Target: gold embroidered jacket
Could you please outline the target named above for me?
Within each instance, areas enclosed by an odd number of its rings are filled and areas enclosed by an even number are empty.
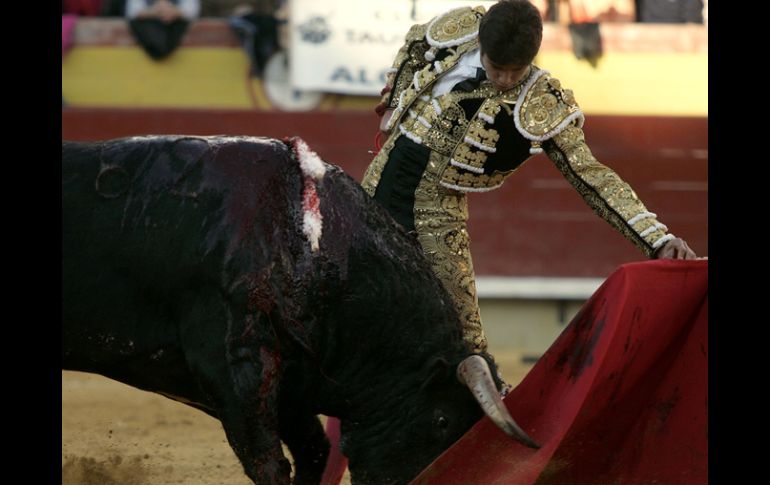
[[[568,181],[574,186],[593,210],[628,238],[648,256],[674,236],[667,234],[667,227],[657,221],[656,215],[648,211],[630,187],[610,169],[597,161],[586,144],[582,130],[584,118],[571,90],[563,88],[559,80],[533,65],[528,76],[512,89],[501,93],[487,82],[470,92],[455,91],[433,98],[432,89],[437,80],[456,65],[462,55],[478,47],[478,25],[485,12],[483,7],[463,7],[438,16],[426,24],[413,26],[407,34],[404,46],[399,50],[388,77],[389,92],[382,99],[393,111],[388,127],[392,136],[403,135],[441,155],[444,162],[439,185],[462,192],[492,190],[501,186],[505,178],[533,154],[545,151]],[[374,194],[391,145],[387,143],[365,174],[363,185],[370,195]]]

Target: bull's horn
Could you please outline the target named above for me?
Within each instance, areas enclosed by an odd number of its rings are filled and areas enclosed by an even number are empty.
[[[496,425],[508,435],[529,447],[539,450],[540,446],[535,442],[521,429],[510,415],[494,383],[488,363],[485,359],[478,355],[473,355],[466,358],[458,365],[457,376],[460,382],[469,388],[485,413]]]

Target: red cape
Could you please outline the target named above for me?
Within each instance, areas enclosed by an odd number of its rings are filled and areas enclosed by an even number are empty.
[[[543,447],[534,451],[511,440],[486,417],[428,467],[411,483],[416,484],[659,484],[707,484],[708,399],[707,386],[708,338],[708,260],[688,261],[659,260],[623,265],[606,280],[524,379],[505,399],[507,407],[520,426]]]

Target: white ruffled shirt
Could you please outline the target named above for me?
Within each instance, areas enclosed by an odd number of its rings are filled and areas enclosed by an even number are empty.
[[[463,55],[454,67],[447,72],[434,86],[432,92],[432,97],[435,98],[443,95],[449,92],[458,83],[470,78],[475,78],[476,74],[477,68],[483,68],[480,56],[480,48],[476,48]]]

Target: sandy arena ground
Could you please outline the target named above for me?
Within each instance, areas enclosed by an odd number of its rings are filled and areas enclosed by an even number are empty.
[[[228,444],[220,422],[199,411],[156,394],[145,392],[97,375],[76,372],[62,371],[62,485],[252,485]],[[493,352],[504,375],[511,384],[517,384],[532,366],[520,364],[520,354],[513,352]],[[342,483],[348,485],[350,481],[347,472]]]

